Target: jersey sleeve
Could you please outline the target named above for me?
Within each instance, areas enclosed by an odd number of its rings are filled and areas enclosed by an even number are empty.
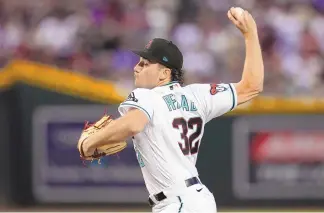
[[[152,119],[153,115],[153,104],[151,92],[150,90],[141,88],[140,88],[133,90],[125,101],[119,105],[118,110],[121,115],[123,115],[129,110],[132,108],[136,108],[144,112],[150,120]]]
[[[201,110],[204,114],[206,122],[207,122],[232,110],[237,106],[237,96],[235,88],[233,84],[195,84],[192,89],[195,90],[196,96],[199,100],[203,109]]]

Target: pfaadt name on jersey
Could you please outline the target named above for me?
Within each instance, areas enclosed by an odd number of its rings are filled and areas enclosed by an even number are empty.
[[[180,109],[187,111],[197,111],[197,109],[194,102],[192,101],[191,100],[188,104],[188,101],[185,95],[182,95],[180,101],[177,101],[174,94],[170,94],[163,96],[163,98],[170,112],[171,111],[172,111]]]

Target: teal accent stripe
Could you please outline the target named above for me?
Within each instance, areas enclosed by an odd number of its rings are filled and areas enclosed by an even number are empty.
[[[233,99],[233,103],[231,108],[230,111],[233,110],[236,104],[235,105],[236,100],[234,99],[236,99],[234,93],[234,91],[231,85],[232,84],[229,84],[231,91]]]
[[[178,212],[178,213],[182,213],[181,212],[183,206],[183,203],[179,195],[178,197],[180,204],[180,206]]]
[[[122,106],[131,106],[139,109],[145,112],[151,121],[151,117],[150,114],[146,111],[148,110],[146,110],[140,106],[134,104],[124,103],[119,104]]]

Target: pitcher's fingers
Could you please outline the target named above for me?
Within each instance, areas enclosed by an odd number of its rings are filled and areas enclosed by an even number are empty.
[[[244,24],[243,22],[244,26],[248,26],[248,25],[250,18],[250,13],[249,12],[245,10],[243,14],[243,20]]]
[[[240,22],[237,20],[235,18],[229,10],[227,14],[228,16],[228,17],[236,26],[240,26]]]

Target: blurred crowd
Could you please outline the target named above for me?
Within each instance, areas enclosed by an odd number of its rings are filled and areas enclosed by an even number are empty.
[[[184,69],[186,73],[185,83],[201,82],[205,83],[216,82],[234,82],[239,80],[243,67],[245,53],[243,37],[227,18],[226,12],[232,6],[241,6],[250,11],[257,21],[265,64],[265,95],[278,95],[293,96],[300,95],[323,96],[324,88],[324,0],[0,0],[0,62],[3,67],[11,58],[21,58],[53,65],[103,79],[112,81],[127,89],[133,89],[133,67],[139,58],[132,54],[129,49],[143,48],[150,39],[157,37],[172,39],[174,43],[178,44],[184,55]]]

